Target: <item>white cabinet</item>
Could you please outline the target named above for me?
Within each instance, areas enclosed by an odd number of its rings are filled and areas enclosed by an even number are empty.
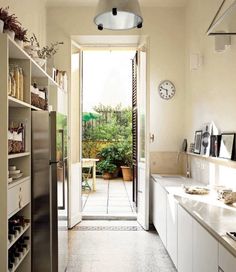
[[[167,241],[167,245],[166,247],[169,254],[172,260],[176,267],[177,267],[178,253],[177,255],[178,246],[178,242],[177,244],[178,238],[178,231],[177,233],[178,225],[178,203],[172,194],[167,194]]]
[[[193,235],[193,219],[182,207],[178,205],[178,272],[192,272],[193,258],[193,239],[192,241]],[[198,270],[198,272],[203,272],[200,270]]]
[[[212,235],[209,234],[198,222],[194,220],[193,223],[193,272],[217,272],[218,270],[218,242],[214,239]]]
[[[14,213],[21,209],[30,202],[31,197],[31,193],[30,180],[27,180],[15,186],[8,190],[8,216],[10,216]]]
[[[236,258],[232,255],[220,244],[219,245],[219,266],[221,270],[218,271],[229,272],[235,272],[236,270]]]
[[[158,182],[154,182],[154,190],[153,209],[153,223],[162,241],[166,248],[166,229],[167,231],[166,224],[166,207],[167,197],[167,193],[165,190]]]

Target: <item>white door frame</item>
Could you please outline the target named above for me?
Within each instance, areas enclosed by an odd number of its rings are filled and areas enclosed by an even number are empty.
[[[146,91],[145,99],[146,97],[145,126],[145,160],[143,161],[141,160],[139,144],[139,137],[138,140],[138,203],[137,220],[140,224],[145,230],[149,230],[149,224],[150,196],[149,198],[150,190],[149,191],[150,183],[150,73],[149,66],[150,62],[149,57],[149,38],[146,36],[142,36],[140,40],[140,44],[138,48],[138,57],[139,61],[138,66],[138,81],[143,70],[140,66],[140,61],[142,61],[142,57],[146,58],[145,59],[145,87]],[[139,119],[140,113],[139,100],[138,103],[138,126],[139,128],[140,117]],[[140,92],[142,87],[144,86],[140,86],[141,82],[138,82],[138,96],[140,96]],[[146,56],[142,56],[143,53]]]
[[[141,51],[145,49],[146,55],[146,113],[146,134],[145,145],[146,155],[145,153],[146,158],[145,163],[139,162],[138,163],[139,166],[145,170],[145,190],[144,219],[139,222],[145,230],[149,230],[149,192],[150,170],[150,147],[149,149],[150,141],[150,135],[149,131],[150,123],[150,89],[149,62],[149,38],[146,36],[140,36],[140,42],[136,47],[132,45],[133,46],[127,46],[127,44],[116,46],[108,46],[110,47],[96,45],[96,44],[83,47],[83,46],[77,44],[77,43],[73,42],[73,45],[76,45],[81,51],[81,52],[89,50],[136,50]],[[81,68],[80,79],[80,107],[82,110],[82,100],[83,86],[82,84],[83,80],[83,75]],[[82,151],[82,140],[81,136],[80,145],[80,150]],[[80,168],[81,166],[82,152],[81,151],[80,158]],[[82,203],[82,191],[79,198]],[[80,121],[82,118],[82,111],[80,111]],[[82,130],[80,126],[81,132],[82,134]],[[82,221],[82,216],[81,219]]]
[[[79,200],[78,195],[81,195],[81,151],[81,141],[78,142],[77,138],[81,138],[81,124],[80,120],[81,110],[81,102],[82,76],[82,61],[81,50],[80,46],[71,40],[71,78],[70,91],[68,94],[68,155],[69,153],[68,160],[68,212],[68,227],[72,228],[82,220],[82,215],[81,211],[82,207],[82,201],[81,196]],[[74,80],[73,75],[72,65],[73,61],[73,55],[77,50],[79,55],[79,61],[77,69],[78,73],[78,79]]]

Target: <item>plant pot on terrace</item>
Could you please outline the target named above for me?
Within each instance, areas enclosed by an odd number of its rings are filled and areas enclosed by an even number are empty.
[[[131,181],[133,180],[133,176],[131,167],[127,166],[121,166],[123,179],[125,181]]]
[[[103,177],[105,180],[112,179],[114,176],[115,171],[116,173],[117,167],[117,166],[112,163],[111,162],[106,160],[104,160],[100,161],[97,165],[97,169],[102,173]]]

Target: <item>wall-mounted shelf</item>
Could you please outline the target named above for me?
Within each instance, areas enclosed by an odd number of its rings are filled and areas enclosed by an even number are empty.
[[[19,107],[26,108],[30,108],[33,107],[29,104],[23,101],[22,101],[10,96],[8,96],[9,106],[10,107]]]
[[[30,152],[22,152],[24,153],[10,154],[8,155],[8,159],[13,159],[23,157],[31,155],[30,154]]]
[[[187,152],[188,153],[183,152],[182,154],[185,154],[183,155],[194,157],[205,160],[209,162],[210,162],[220,165],[229,167],[234,168],[236,168],[236,161],[231,160],[227,159],[225,159],[217,157],[206,156],[193,153]]]

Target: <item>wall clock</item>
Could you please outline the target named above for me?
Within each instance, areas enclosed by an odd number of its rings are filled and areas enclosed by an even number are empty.
[[[171,81],[167,80],[162,81],[159,85],[158,90],[161,98],[166,99],[164,100],[169,100],[174,97],[176,90],[174,85]]]

